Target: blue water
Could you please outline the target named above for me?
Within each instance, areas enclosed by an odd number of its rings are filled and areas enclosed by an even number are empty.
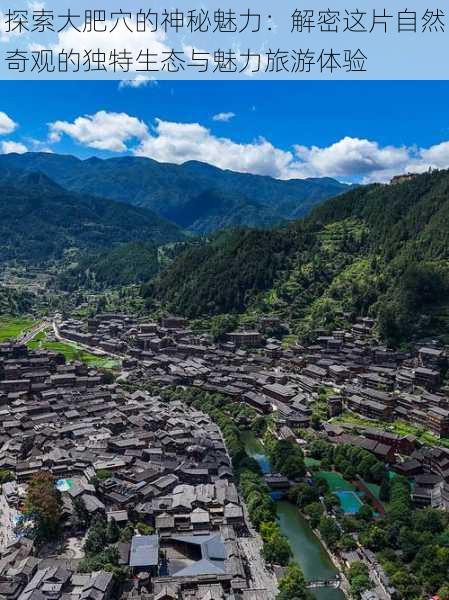
[[[65,492],[70,490],[73,484],[73,480],[69,479],[60,479],[56,481],[56,488],[61,492]]]
[[[314,533],[308,522],[300,513],[296,506],[278,497],[283,492],[271,492],[272,497],[276,500],[277,515],[282,532],[288,539],[292,549],[295,560],[300,564],[306,579],[326,579],[332,577],[337,572],[324,548]],[[249,432],[244,432],[241,439],[245,445],[246,452],[258,462],[264,474],[271,471],[269,460],[263,452],[263,446],[255,436]],[[318,600],[345,600],[345,595],[340,589],[326,588],[321,588],[312,591],[312,595]]]
[[[339,498],[342,509],[345,514],[354,514],[358,513],[362,505],[362,502],[356,493],[351,491],[337,491],[333,493]]]

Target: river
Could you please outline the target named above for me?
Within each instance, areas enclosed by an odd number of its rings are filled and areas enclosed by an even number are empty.
[[[314,533],[308,522],[300,513],[295,505],[285,500],[278,500],[276,504],[280,528],[289,540],[295,560],[299,563],[307,580],[316,579],[327,579],[332,577],[338,572],[321,543]],[[264,473],[270,472],[269,458],[265,455],[263,446],[257,438],[250,432],[243,432],[242,439],[247,453],[257,461]],[[341,590],[330,588],[313,589],[313,595],[319,600],[345,600],[345,595]]]

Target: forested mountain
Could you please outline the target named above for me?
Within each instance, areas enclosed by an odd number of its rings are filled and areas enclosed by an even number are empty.
[[[148,281],[159,271],[158,248],[153,242],[138,241],[123,244],[111,249],[98,253],[82,255],[79,260],[70,266],[59,275],[58,284],[62,289],[72,291],[82,288],[93,290],[101,290],[108,287],[124,286]]]
[[[372,314],[380,317],[380,331],[391,343],[397,343],[416,333],[420,335],[447,332],[449,321],[449,171],[441,171],[415,177],[410,181],[395,185],[374,185],[357,188],[316,208],[308,218],[271,231],[243,230],[215,236],[209,240],[193,245],[180,255],[147,289],[148,303],[158,300],[171,310],[194,317],[210,314],[255,310],[274,312],[290,319],[300,333],[307,334],[318,325],[332,327],[344,325],[346,320],[359,315]]]
[[[23,314],[29,312],[32,307],[34,299],[32,295],[34,294],[16,290],[0,285],[0,314]]]
[[[150,209],[160,216],[195,232],[211,231],[223,227],[250,226],[265,226],[306,215],[312,207],[331,197],[348,190],[348,186],[330,178],[324,178],[282,181],[268,177],[227,171],[199,162],[189,162],[179,165],[160,163],[146,158],[134,157],[121,157],[104,160],[97,158],[82,160],[74,157],[47,153],[26,153],[21,155],[11,154],[0,156],[0,168],[11,167],[23,170],[42,172],[65,188],[78,193],[98,196]]]
[[[158,244],[184,239],[184,234],[178,227],[164,220],[148,210],[105,199],[67,191],[41,173],[23,173],[0,167],[0,257],[3,262],[14,259],[38,262],[61,257],[65,250],[72,247],[89,251],[107,248],[123,243],[135,240],[149,240]]]

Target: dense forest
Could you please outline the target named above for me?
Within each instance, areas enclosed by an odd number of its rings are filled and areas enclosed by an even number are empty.
[[[14,290],[3,285],[0,285],[0,314],[4,314],[17,315],[27,313],[30,311],[34,299],[32,294]]]
[[[74,291],[80,288],[85,288],[91,291],[104,289],[110,287],[125,286],[131,284],[147,282],[159,271],[158,248],[153,242],[138,241],[126,244],[98,253],[82,255],[77,262],[73,262],[59,275],[58,284],[63,290]]]
[[[0,160],[0,253],[2,262],[16,261],[40,265],[56,261],[61,274],[56,282],[64,290],[100,290],[140,283],[148,310],[167,310],[193,318],[208,318],[214,315],[252,315],[260,313],[276,314],[291,325],[291,331],[309,339],[318,328],[346,327],[356,316],[372,315],[378,319],[379,334],[391,345],[400,345],[414,337],[429,337],[447,334],[449,322],[449,171],[441,171],[420,175],[400,184],[360,186],[320,204],[307,217],[268,229],[275,216],[272,209],[272,184],[261,177],[261,193],[267,203],[263,208],[245,196],[245,185],[232,199],[223,191],[202,191],[199,184],[196,196],[188,187],[183,203],[173,201],[170,207],[183,227],[197,228],[199,234],[221,227],[225,230],[196,237],[148,210],[120,202],[66,190],[43,174],[16,170]],[[31,164],[51,164],[58,177],[63,179],[70,163],[73,175],[87,162],[68,157],[44,158],[39,154],[23,158]],[[247,216],[256,211],[265,229],[231,228],[246,222]],[[217,170],[204,165],[190,164],[186,172],[197,175],[199,180]],[[89,168],[104,174],[114,162],[91,160]],[[219,170],[218,180],[234,185],[235,178]],[[140,168],[143,163],[131,161],[129,169]]]
[[[0,261],[19,260],[34,263],[60,258],[67,249],[76,248],[86,251],[97,250],[136,240],[149,240],[161,244],[184,239],[186,237],[178,227],[168,222],[146,209],[133,207],[126,204],[66,191],[43,174],[37,173],[24,173],[0,170]]]
[[[449,322],[449,227],[449,171],[421,175],[397,185],[373,185],[357,188],[316,208],[307,218],[270,231],[256,230],[243,230],[217,235],[202,243],[193,245],[180,255],[146,290],[149,304],[159,301],[171,310],[192,317],[254,310],[275,313],[288,319],[300,334],[307,336],[318,326],[329,328],[342,326],[355,316],[370,314],[379,318],[380,333],[390,344],[398,344],[414,335],[432,335],[444,332]]]
[[[161,217],[196,233],[207,232],[225,227],[248,226],[264,227],[288,219],[294,219],[306,215],[312,208],[327,199],[342,193],[351,187],[330,178],[295,179],[284,181],[270,177],[222,170],[211,165],[193,161],[178,165],[159,162],[141,157],[120,157],[103,160],[97,157],[81,160],[73,156],[44,153],[26,153],[21,155],[11,154],[0,156],[0,168],[12,168],[27,172],[42,172],[65,188],[77,193],[93,195],[149,209]]]

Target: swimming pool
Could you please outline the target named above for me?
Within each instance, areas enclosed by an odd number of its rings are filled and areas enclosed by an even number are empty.
[[[60,479],[56,481],[56,488],[61,492],[65,492],[70,490],[73,484],[73,480],[71,479]]]
[[[351,491],[335,491],[334,494],[339,498],[340,504],[342,509],[345,514],[357,514],[363,504],[359,497],[355,492]]]

